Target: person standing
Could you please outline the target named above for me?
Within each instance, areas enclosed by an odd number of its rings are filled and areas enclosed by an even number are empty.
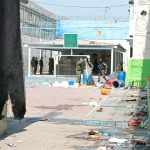
[[[38,62],[38,58],[36,56],[34,63],[35,63],[34,68],[34,74],[38,73],[37,72]]]
[[[98,66],[99,70],[98,77],[98,82],[100,82],[100,77],[102,76],[106,82],[107,80],[107,78],[105,76],[105,72],[107,69],[107,64],[103,62],[101,58],[99,60],[99,65]]]
[[[93,73],[94,75],[98,75],[99,70],[98,66],[98,64],[99,66],[98,61],[96,57],[93,62]]]
[[[85,59],[84,61],[81,57],[79,61],[77,61],[76,66],[76,70],[77,76],[76,83],[78,83],[80,87],[81,83],[81,76],[85,68]]]
[[[32,57],[31,63],[32,73],[33,74],[34,74],[34,70],[35,62],[35,57]]]
[[[43,72],[43,66],[44,68],[43,61],[43,57],[41,57],[41,59],[39,61],[40,70],[40,74],[44,73]]]
[[[54,66],[54,59],[53,58],[49,58],[49,64],[48,62],[49,70],[49,74],[52,75],[53,74]]]

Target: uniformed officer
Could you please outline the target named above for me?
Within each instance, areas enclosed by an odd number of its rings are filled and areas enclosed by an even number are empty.
[[[76,66],[76,70],[77,76],[76,83],[80,84],[79,85],[80,87],[81,83],[81,74],[82,74],[85,67],[85,59],[84,61],[81,57],[79,61],[77,61]]]
[[[44,73],[43,72],[43,68],[44,66],[43,61],[43,57],[41,57],[41,59],[39,61],[40,70],[40,74]]]

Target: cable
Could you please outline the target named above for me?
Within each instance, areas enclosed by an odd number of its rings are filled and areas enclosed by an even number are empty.
[[[98,6],[93,7],[85,6],[71,5],[64,5],[51,3],[47,3],[35,1],[32,1],[35,3],[49,5],[63,7],[75,8],[79,8],[92,9],[100,9],[113,8],[118,7],[129,6],[129,4],[113,5],[109,6],[97,7]]]

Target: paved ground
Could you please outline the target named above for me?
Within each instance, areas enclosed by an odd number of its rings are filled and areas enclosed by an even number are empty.
[[[10,149],[19,150],[97,150],[101,143],[94,141],[79,140],[72,136],[84,132],[88,132],[90,129],[109,130],[105,128],[111,125],[106,122],[113,121],[126,121],[130,118],[123,114],[131,109],[132,104],[128,104],[122,101],[123,97],[128,93],[124,90],[112,90],[112,96],[101,96],[99,88],[54,88],[46,86],[30,86],[26,88],[27,110],[26,116],[21,122],[13,119],[11,111],[9,105],[8,112],[8,130],[5,138],[0,141],[0,149],[7,150],[12,150]],[[91,102],[94,104],[102,102],[103,112],[91,111],[94,108],[88,104]],[[130,135],[126,129],[121,129],[122,133],[124,131],[129,137]],[[111,130],[115,131],[115,126],[112,122],[111,126]]]

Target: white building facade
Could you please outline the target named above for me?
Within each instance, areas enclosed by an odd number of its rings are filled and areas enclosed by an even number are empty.
[[[148,0],[134,0],[134,4],[133,10],[134,10],[132,15],[134,16],[131,21],[132,21],[133,25],[132,23],[131,27],[133,35],[133,56],[129,62],[128,67],[127,79],[127,83],[133,84],[135,86],[145,86],[147,81],[147,77],[150,76],[150,68],[149,70],[150,64],[150,14],[149,16],[150,10],[150,1]]]

